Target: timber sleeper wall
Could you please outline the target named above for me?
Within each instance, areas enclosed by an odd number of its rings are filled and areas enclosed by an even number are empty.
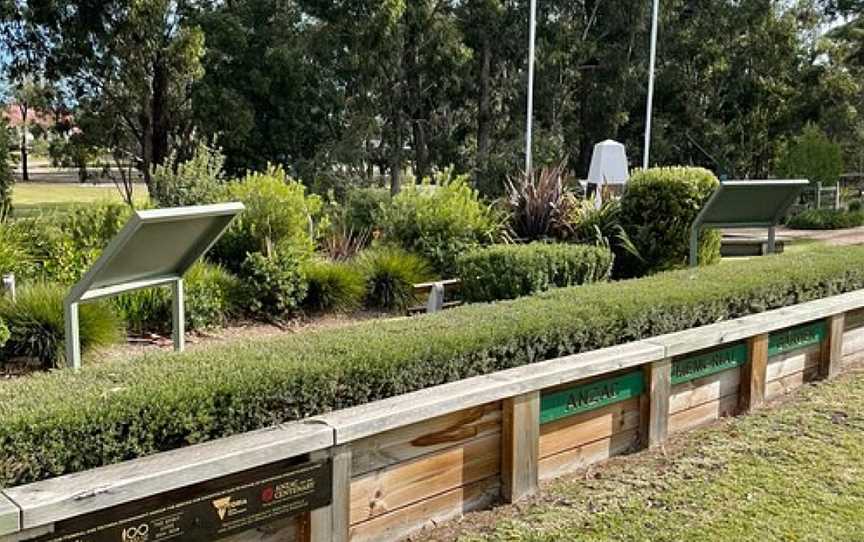
[[[662,444],[668,435],[758,407],[766,400],[791,391],[811,380],[833,376],[844,365],[864,360],[864,290],[716,324],[459,381],[297,422],[24,486],[0,491],[0,542],[24,540],[61,541],[70,525],[93,513],[121,517],[130,505],[151,506],[213,490],[222,481],[284,463],[287,469],[318,469],[319,477],[289,488],[307,490],[295,504],[299,513],[273,513],[270,519],[239,524],[212,538],[233,541],[382,541],[402,539],[424,527],[500,501],[515,501],[536,491],[539,481],[630,451]],[[217,514],[206,499],[200,513]],[[85,542],[104,540],[88,534],[79,539]],[[212,507],[229,501],[214,498]],[[203,540],[181,536],[175,540]]]

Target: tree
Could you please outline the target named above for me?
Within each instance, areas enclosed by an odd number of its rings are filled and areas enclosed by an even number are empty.
[[[32,0],[29,4],[32,24],[49,37],[48,73],[73,90],[78,107],[75,118],[92,130],[88,137],[112,146],[134,143],[129,153],[135,156],[149,188],[151,166],[163,163],[170,151],[192,131],[190,112],[191,84],[203,74],[200,61],[204,46],[204,36],[200,29],[188,22],[196,4],[178,0],[116,0],[68,5],[47,0]]]
[[[23,181],[29,181],[28,158],[28,136],[32,135],[30,124],[31,113],[45,113],[51,100],[52,89],[40,79],[35,78],[32,74],[19,76],[18,80],[13,83],[13,98],[15,107],[19,110],[21,120],[20,131],[20,142],[19,146]]]
[[[0,223],[4,222],[11,211],[12,206],[12,202],[11,198],[14,181],[11,152],[11,145],[12,135],[5,117],[6,116],[0,115]]]
[[[826,134],[814,124],[807,124],[800,135],[794,138],[790,143],[786,145],[778,162],[777,173],[786,178],[806,178],[813,184],[820,183],[824,186],[836,185],[843,170],[843,163],[841,149],[839,145],[829,140]]]

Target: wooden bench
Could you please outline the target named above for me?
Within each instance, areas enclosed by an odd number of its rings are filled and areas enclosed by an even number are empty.
[[[441,310],[458,306],[463,304],[462,300],[445,301],[447,295],[457,291],[461,288],[461,280],[457,279],[449,279],[445,280],[414,284],[414,295],[417,300],[426,299],[426,304],[409,307],[407,310],[408,315],[436,312]]]

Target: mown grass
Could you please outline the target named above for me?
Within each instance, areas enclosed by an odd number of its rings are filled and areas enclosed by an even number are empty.
[[[13,216],[18,218],[51,211],[61,211],[66,208],[77,205],[104,202],[123,202],[119,191],[111,184],[100,186],[84,185],[69,183],[19,182],[14,185],[12,197],[13,205]],[[135,187],[135,200],[142,203],[147,200],[146,189],[143,185]]]
[[[492,533],[462,533],[461,542],[543,541],[712,541],[725,540],[852,541],[864,538],[864,375],[861,371],[833,382],[808,386],[786,404],[675,438],[665,451],[639,454],[549,485],[536,503],[498,523]]]

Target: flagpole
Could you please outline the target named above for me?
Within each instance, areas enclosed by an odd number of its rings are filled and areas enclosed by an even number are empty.
[[[527,104],[526,135],[525,166],[526,175],[530,175],[532,168],[532,134],[533,112],[534,63],[535,59],[536,21],[536,0],[530,0],[529,42],[528,75]]]
[[[658,28],[659,0],[653,0],[650,52],[649,69],[649,77],[648,92],[646,110],[646,123],[644,140],[643,159],[643,168],[647,169],[649,165],[653,104],[654,85]]]

